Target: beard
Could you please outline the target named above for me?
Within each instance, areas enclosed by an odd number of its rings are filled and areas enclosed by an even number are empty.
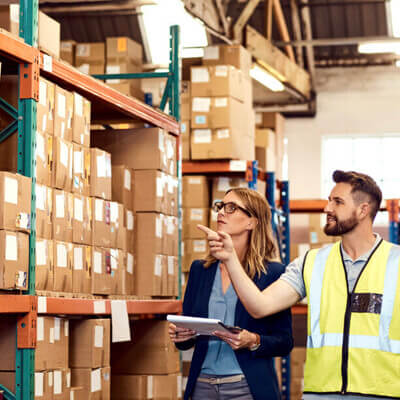
[[[331,225],[327,223],[324,228],[324,233],[329,236],[339,236],[343,235],[352,231],[358,226],[359,222],[356,217],[356,213],[354,211],[352,215],[352,216],[345,220],[340,221],[335,217],[334,216],[335,220],[336,223],[332,226]]]

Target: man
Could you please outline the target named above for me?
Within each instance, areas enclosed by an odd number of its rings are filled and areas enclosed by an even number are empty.
[[[258,318],[278,312],[291,306],[304,297],[308,298],[308,327],[307,356],[304,381],[304,399],[335,398],[367,399],[387,397],[400,398],[400,247],[384,241],[379,235],[373,233],[372,225],[382,199],[381,191],[373,179],[367,175],[355,172],[335,171],[333,175],[335,185],[330,195],[325,209],[327,220],[324,230],[327,235],[341,236],[340,242],[310,251],[302,258],[292,262],[278,281],[261,293],[244,273],[234,252],[229,235],[199,226],[207,234],[211,252],[226,265],[235,288],[242,302],[251,315]]]

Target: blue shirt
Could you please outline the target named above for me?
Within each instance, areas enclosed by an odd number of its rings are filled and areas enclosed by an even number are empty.
[[[240,367],[233,349],[226,342],[214,337],[210,337],[207,353],[201,369],[201,374],[216,375],[235,375],[243,373]],[[208,314],[209,318],[219,319],[224,323],[228,325],[234,325],[235,319],[235,310],[237,302],[237,296],[231,283],[225,294],[223,294],[220,264],[218,264],[208,306]]]

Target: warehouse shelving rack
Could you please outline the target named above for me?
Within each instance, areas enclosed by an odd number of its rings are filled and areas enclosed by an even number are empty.
[[[290,261],[290,234],[289,215],[290,211],[289,202],[289,185],[288,181],[275,181],[275,172],[266,172],[259,169],[257,161],[235,160],[215,160],[211,161],[187,161],[183,162],[182,170],[183,174],[204,174],[217,176],[223,174],[231,176],[244,176],[250,189],[257,189],[257,178],[267,182],[266,197],[271,208],[272,216],[272,226],[277,239],[281,258],[286,266]],[[282,377],[282,398],[285,400],[290,400],[290,356],[282,357],[281,375]],[[280,197],[278,203],[275,198],[275,189],[279,189]]]
[[[167,89],[164,102],[170,101],[170,109],[175,119],[137,100],[117,92],[98,80],[83,74],[62,61],[56,60],[42,53],[36,48],[38,29],[38,0],[20,0],[20,40],[0,29],[0,59],[3,63],[3,71],[18,72],[19,78],[19,95],[18,110],[0,99],[0,107],[16,120],[0,133],[0,142],[18,130],[18,172],[32,178],[30,251],[29,258],[29,279],[28,290],[23,295],[13,294],[0,294],[0,314],[17,315],[16,378],[16,391],[15,395],[0,385],[5,399],[34,400],[34,350],[36,346],[36,326],[37,314],[88,315],[109,315],[111,311],[111,300],[72,299],[66,298],[45,298],[35,296],[36,199],[35,194],[36,107],[39,95],[39,76],[42,75],[69,90],[74,90],[90,100],[92,105],[93,122],[98,123],[114,121],[141,121],[164,129],[177,136],[177,154],[180,155],[179,122],[179,76],[178,27],[171,27],[171,58]],[[169,313],[180,313],[182,308],[180,300],[126,300],[128,314],[139,316],[150,316]],[[178,156],[178,180],[181,176],[181,164]]]

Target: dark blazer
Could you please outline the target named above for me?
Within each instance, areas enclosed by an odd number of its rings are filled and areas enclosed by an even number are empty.
[[[235,351],[238,362],[245,376],[253,396],[255,400],[273,400],[281,398],[274,366],[273,357],[289,355],[293,345],[290,310],[286,310],[274,315],[255,320],[245,309],[238,298],[235,313],[235,325],[260,335],[261,345],[255,352],[247,349],[242,349]],[[183,304],[183,315],[189,316],[208,317],[208,304],[218,264],[217,261],[208,268],[204,268],[202,259],[192,262]],[[177,348],[181,350],[187,350],[195,346],[194,352],[184,397],[185,400],[190,399],[193,391],[208,349],[208,336],[200,336],[196,338],[176,344]],[[279,263],[268,263],[266,274],[262,274],[260,278],[255,277],[254,282],[261,291],[274,282],[284,271],[285,267]]]

